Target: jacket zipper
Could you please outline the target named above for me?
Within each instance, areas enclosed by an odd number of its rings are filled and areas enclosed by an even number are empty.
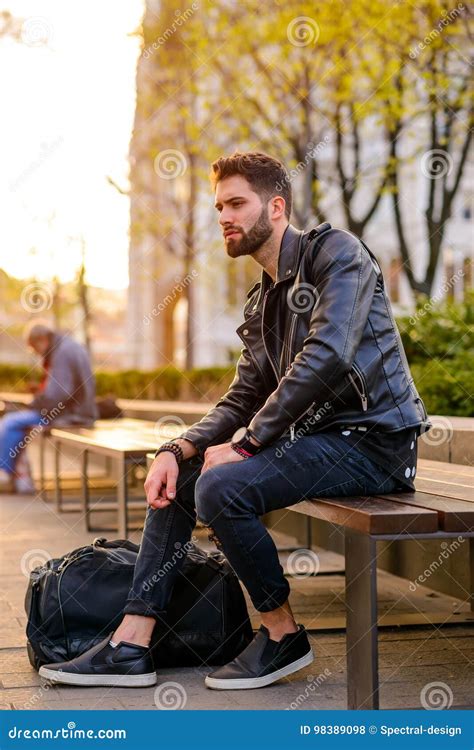
[[[268,294],[273,287],[273,283],[266,291],[264,297],[262,305],[262,312],[261,331],[262,339],[264,347],[265,352],[269,360],[275,375],[278,384],[279,381],[279,374],[277,369],[274,364],[273,360],[271,357],[266,345],[264,333],[264,320],[265,306]]]
[[[361,371],[355,363],[353,363],[352,368],[357,376],[360,384],[360,389],[358,386],[354,377],[351,372],[348,373],[348,377],[353,386],[357,393],[361,401],[363,412],[367,411],[368,407],[368,398],[366,390],[364,378]]]
[[[285,371],[285,375],[287,374],[291,366],[291,358],[293,346],[293,338],[296,328],[297,317],[297,313],[293,313],[292,319],[290,325],[288,340],[287,349],[287,365]]]
[[[291,367],[291,358],[293,347],[293,338],[296,328],[297,317],[297,313],[293,313],[290,325],[287,348],[287,362],[285,372],[286,376]],[[295,426],[297,419],[290,426],[290,438],[292,442],[295,442]],[[303,417],[309,409],[304,412]]]

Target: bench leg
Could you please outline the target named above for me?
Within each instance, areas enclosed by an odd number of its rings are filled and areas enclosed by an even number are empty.
[[[128,534],[127,483],[127,463],[123,458],[117,461],[117,467],[118,471],[117,478],[117,489],[118,517],[117,522],[119,538],[126,539]]]
[[[471,611],[474,611],[474,539],[472,536],[469,540],[470,571],[470,605]]]
[[[376,571],[376,542],[367,535],[346,529],[345,533],[346,619],[348,709],[379,709],[378,680],[377,602]]]
[[[47,501],[46,491],[45,486],[45,442],[46,438],[41,434],[40,434],[38,443],[39,449],[40,476],[40,496],[42,500]]]
[[[62,491],[60,473],[60,446],[55,440],[53,443],[54,455],[55,489],[55,497],[56,511],[61,513],[62,509]]]
[[[88,478],[88,451],[84,450],[81,457],[81,477],[82,499],[82,509],[84,517],[86,530],[91,532],[90,517],[90,498]]]

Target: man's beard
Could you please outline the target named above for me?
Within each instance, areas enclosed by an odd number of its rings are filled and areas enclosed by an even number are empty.
[[[273,230],[267,214],[267,208],[264,207],[260,215],[255,223],[247,233],[240,227],[236,226],[235,229],[239,231],[241,235],[239,239],[232,239],[226,240],[226,246],[228,255],[233,258],[252,254],[257,251],[272,234]]]

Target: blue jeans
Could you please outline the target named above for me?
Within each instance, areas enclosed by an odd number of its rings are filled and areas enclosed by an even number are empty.
[[[228,560],[247,590],[256,609],[264,613],[280,606],[288,599],[289,585],[279,561],[275,544],[260,518],[264,513],[294,505],[302,500],[322,496],[346,496],[397,492],[403,489],[387,470],[379,467],[353,447],[348,448],[346,440],[337,433],[319,433],[298,438],[293,444],[285,435],[252,458],[217,466],[200,475],[203,460],[196,456],[181,463],[178,477],[176,499],[165,509],[148,508],[132,586],[123,612],[160,618],[165,613],[175,580],[185,556],[183,551],[191,538],[197,517],[214,531]]]
[[[26,434],[31,427],[37,427],[41,424],[42,416],[37,410],[23,410],[10,412],[0,419],[0,468],[13,475],[16,460],[21,452],[26,446],[24,442]]]

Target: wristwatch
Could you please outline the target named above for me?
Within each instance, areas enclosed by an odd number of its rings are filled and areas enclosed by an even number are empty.
[[[250,441],[251,434],[246,427],[238,429],[234,434],[230,445],[233,450],[241,456],[245,458],[249,458],[257,454],[261,450],[263,446],[258,446]]]

